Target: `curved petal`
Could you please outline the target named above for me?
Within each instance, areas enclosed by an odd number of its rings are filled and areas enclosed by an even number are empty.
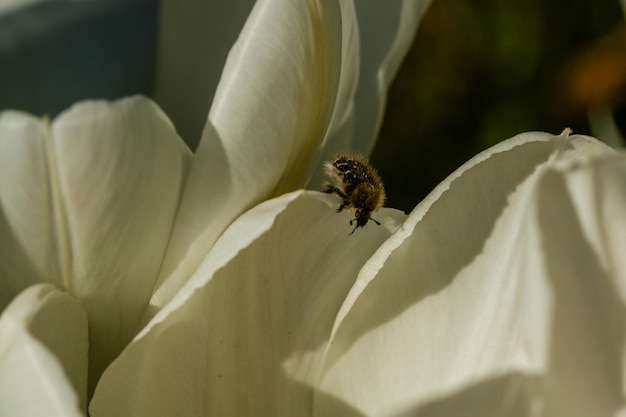
[[[360,63],[359,59],[360,45],[359,30],[354,2],[350,0],[341,1],[342,43],[341,70],[339,76],[338,88],[334,111],[325,137],[318,154],[312,175],[307,181],[307,188],[320,189],[324,180],[325,174],[322,165],[337,153],[351,149],[355,126],[354,114],[355,110],[355,96],[359,79]]]
[[[190,154],[165,115],[150,101],[142,97],[134,97],[114,102],[86,102],[75,106],[58,117],[49,129],[51,170],[54,189],[57,230],[61,256],[60,262],[66,290],[81,300],[89,315],[91,348],[90,353],[90,383],[92,387],[104,368],[134,336],[155,284],[172,229]]]
[[[162,306],[166,304],[195,272],[199,264],[209,251],[224,227],[231,221],[235,214],[223,206],[232,199],[232,180],[227,158],[219,136],[209,121],[205,128],[203,139],[192,160],[169,246],[160,273],[160,278],[150,301],[150,305],[144,314],[143,323],[147,323]]]
[[[336,214],[335,209],[338,202],[335,197],[316,192],[295,192],[261,204],[236,220],[220,239],[194,276],[169,304],[161,310],[104,374],[89,408],[92,416],[120,415],[131,416],[181,414],[238,416],[250,414],[280,416],[305,416],[311,414],[312,388],[336,313],[363,263],[406,217],[402,212],[385,208],[376,215],[384,226],[369,225],[350,236],[349,213]]]
[[[593,415],[614,415],[626,405],[624,386],[626,327],[626,263],[623,258],[626,241],[622,228],[626,225],[626,155],[621,154],[603,158],[559,164],[541,176],[534,196],[533,205],[525,224],[528,233],[521,251],[522,271],[529,273],[547,288],[549,311],[546,317],[548,336],[542,345],[538,343],[536,347],[544,356],[543,399],[545,403],[545,415],[581,417]]]
[[[86,408],[87,376],[87,316],[77,301],[63,292],[57,290],[50,284],[39,284],[28,288],[16,297],[0,317],[0,415],[15,416],[81,416]]]
[[[544,318],[548,311],[544,284],[530,273],[521,261],[526,217],[541,173],[559,160],[614,152],[593,138],[571,136],[568,131],[560,136],[538,133],[524,134],[504,142],[476,156],[440,184],[411,214],[401,229],[385,243],[366,265],[337,317],[318,387],[327,395],[315,399],[316,416],[334,415],[335,406],[327,396],[339,398],[364,415],[449,415],[461,409],[478,415],[527,415],[523,410],[532,409],[538,386],[536,382],[546,362],[540,348],[548,336]]]
[[[340,93],[329,131],[312,177],[309,179],[307,187],[319,188],[324,180],[323,163],[331,158],[335,153],[349,149],[368,156],[374,147],[383,117],[388,89],[411,45],[419,23],[432,0],[394,0],[382,2],[374,0],[359,0],[353,3],[357,11],[352,11],[350,7],[343,7],[343,22],[359,21],[352,27],[344,22],[344,41],[340,87]],[[347,16],[355,12],[357,16]]]
[[[244,23],[254,4],[254,0],[216,1],[180,0],[176,2],[160,2],[159,43],[159,52],[156,75],[155,96],[156,100],[172,120],[181,136],[193,150],[197,147],[229,50],[235,42]]]
[[[51,127],[48,122],[17,112],[4,112],[0,116],[0,266],[3,278],[0,282],[0,307],[4,307],[19,291],[36,282],[51,282],[82,299],[90,315],[91,336],[93,342],[91,375],[95,381],[103,368],[134,335],[152,292],[170,235],[190,155],[163,114],[145,98],[137,97],[113,103],[96,102],[77,105],[58,118]]]
[[[263,0],[257,2],[237,42],[230,53],[191,172],[165,263],[152,304],[157,309],[170,299],[194,271],[219,236],[237,216],[261,201],[301,186],[309,175],[330,121],[336,97],[342,50],[342,28],[340,4],[334,0],[306,1]]]
[[[281,0],[262,0],[256,3],[226,63],[209,116],[221,138],[231,165],[238,174],[234,183],[240,194],[248,196],[249,204],[271,195],[279,195],[301,186],[310,174],[311,164],[324,137],[334,109],[341,66],[342,44],[341,4],[333,0],[309,0],[301,2],[292,2]]]
[[[33,284],[41,282],[50,282],[61,288],[63,283],[58,263],[57,241],[54,239],[55,229],[45,138],[46,132],[45,124],[39,119],[23,113],[11,111],[0,113],[0,277],[0,311],[23,289]]]

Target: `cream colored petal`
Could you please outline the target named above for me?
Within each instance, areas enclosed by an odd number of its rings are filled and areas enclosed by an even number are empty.
[[[63,285],[59,267],[55,226],[46,147],[46,122],[24,113],[9,111],[0,114],[0,311],[23,289],[35,283],[50,282],[59,287]]]
[[[50,131],[52,169],[50,174],[55,184],[58,236],[62,250],[61,262],[66,290],[81,300],[89,314],[90,332],[90,383],[93,388],[101,372],[137,332],[137,328],[153,290],[170,236],[187,170],[190,154],[165,115],[152,102],[142,97],[134,97],[114,102],[87,102],[76,105],[55,119]]]
[[[83,416],[86,409],[87,379],[87,316],[78,302],[67,294],[56,289],[50,284],[38,284],[27,289],[18,295],[5,310],[0,317],[0,416]]]
[[[328,127],[337,96],[342,54],[342,27],[340,2],[332,0],[311,0],[300,2],[292,2],[281,0],[263,0],[256,3],[226,63],[209,116],[222,140],[232,168],[237,174],[235,185],[239,193],[246,196],[250,202],[291,191],[302,185],[310,174],[311,166]]]
[[[81,299],[90,314],[90,337],[92,341],[90,374],[94,382],[104,367],[134,335],[153,289],[169,239],[177,209],[190,155],[161,111],[145,98],[136,97],[112,103],[90,102],[79,104],[64,113],[52,123],[17,112],[5,112],[0,117],[0,272],[0,308],[25,287],[38,282],[51,282]]]
[[[429,5],[431,0],[394,0],[382,2],[375,0],[358,0],[353,3],[356,10],[355,27],[344,26],[344,52],[340,87],[344,90],[338,101],[328,135],[322,150],[322,155],[307,185],[308,188],[319,189],[326,179],[323,170],[323,163],[331,158],[337,152],[351,150],[368,156],[374,147],[382,121],[387,98],[387,92],[404,58],[411,46],[420,21]],[[350,8],[344,7],[343,14],[354,13]],[[344,15],[343,22],[350,22],[350,18]]]
[[[625,405],[624,374],[625,367],[624,345],[626,338],[626,264],[622,255],[626,249],[626,238],[623,232],[626,222],[626,155],[613,155],[608,157],[557,165],[542,176],[535,193],[532,210],[525,225],[529,236],[524,242],[522,259],[534,277],[548,288],[550,311],[546,321],[548,334],[543,346],[546,364],[543,373],[542,398],[545,404],[545,416],[581,417],[593,415],[613,415]]]
[[[165,304],[188,279],[220,235],[232,221],[245,211],[264,200],[301,187],[310,174],[328,127],[337,95],[342,53],[342,27],[340,3],[333,0],[311,0],[305,1],[264,0],[257,2],[228,58],[191,171],[170,246],[152,302],[155,311]]]
[[[90,410],[93,417],[105,416],[115,413],[126,416],[205,415],[236,416],[252,415],[275,416],[311,416],[313,387],[335,316],[362,265],[405,218],[404,214],[392,209],[383,209],[375,215],[384,225],[370,224],[351,235],[350,213],[336,214],[338,198],[316,192],[295,192],[261,204],[239,218],[222,236],[196,273],[177,295],[147,326],[105,373],[96,391]]]
[[[502,143],[476,156],[440,184],[411,214],[401,229],[384,244],[363,269],[336,320],[318,387],[323,394],[315,399],[315,413],[320,416],[334,415],[338,409],[332,399],[338,398],[349,405],[354,412],[341,415],[388,416],[420,415],[435,416],[454,415],[461,412],[480,416],[537,415],[539,382],[547,363],[545,347],[550,337],[549,324],[550,302],[547,284],[531,271],[537,264],[524,262],[527,219],[541,173],[560,160],[612,153],[608,147],[591,138],[569,135],[567,131],[560,136],[538,133],[523,134]]]
[[[359,79],[360,63],[360,50],[359,25],[357,21],[354,1],[341,1],[342,41],[341,69],[335,106],[326,135],[316,156],[316,162],[311,177],[307,179],[306,187],[312,189],[321,189],[323,184],[327,179],[323,169],[323,164],[330,159],[337,153],[351,149],[355,126],[355,96]]]

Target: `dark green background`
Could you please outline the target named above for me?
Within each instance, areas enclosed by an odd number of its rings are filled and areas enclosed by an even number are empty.
[[[526,131],[545,131],[558,134],[566,127],[572,128],[576,134],[591,134],[585,111],[568,103],[567,88],[563,82],[573,59],[600,39],[624,24],[624,15],[617,0],[533,0],[511,1],[487,0],[435,0],[422,21],[414,44],[390,90],[387,110],[380,135],[371,159],[385,182],[388,200],[386,205],[409,212],[444,178],[478,152],[502,140]],[[624,101],[617,109],[622,129],[626,128]]]

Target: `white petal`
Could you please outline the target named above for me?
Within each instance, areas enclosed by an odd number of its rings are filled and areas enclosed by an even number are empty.
[[[342,50],[341,6],[334,0],[288,2],[281,0],[263,0],[257,2],[238,40],[229,56],[191,172],[167,257],[152,304],[156,307],[162,306],[186,281],[226,227],[244,211],[264,200],[302,186],[310,173],[330,121],[336,97]]]
[[[551,310],[548,319],[548,337],[543,348],[546,360],[543,385],[546,416],[572,416],[611,415],[624,406],[625,357],[623,347],[626,340],[626,266],[623,256],[626,245],[626,239],[623,232],[626,222],[626,155],[613,156],[564,165],[560,164],[543,174],[534,195],[532,210],[525,225],[528,235],[521,250],[523,263],[528,265],[534,279],[539,280],[549,289]]]
[[[331,159],[334,154],[351,149],[355,126],[355,99],[359,75],[360,65],[359,56],[360,48],[359,27],[356,17],[356,13],[353,1],[341,1],[342,43],[341,69],[335,107],[326,136],[322,144],[313,174],[307,181],[307,188],[320,189],[326,179],[322,164]]]
[[[161,2],[159,29],[159,57],[157,65],[155,94],[156,100],[172,120],[181,136],[193,150],[197,147],[228,52],[236,40],[253,5],[254,0],[216,1],[192,0],[180,0],[175,2]]]
[[[231,168],[217,133],[209,121],[204,132],[204,136],[194,156],[185,185],[185,189],[168,249],[161,270],[160,279],[143,319],[143,324],[150,320],[159,309],[169,301],[198,268],[199,264],[210,250],[214,242],[225,227],[230,223],[237,212],[233,195],[232,178]],[[230,202],[232,211],[227,209]]]
[[[341,67],[342,41],[341,9],[339,3],[333,0],[298,2],[287,2],[283,0],[262,0],[256,3],[237,42],[230,53],[209,116],[221,137],[233,169],[241,173],[234,185],[244,188],[241,192],[253,202],[269,194],[278,195],[301,186],[310,174],[312,161],[325,135],[334,107]]]
[[[322,355],[337,311],[363,263],[403,220],[405,215],[395,210],[383,209],[375,215],[384,225],[370,224],[351,235],[350,213],[336,214],[337,198],[316,192],[295,192],[261,204],[238,219],[222,236],[195,275],[179,293],[151,322],[107,370],[97,388],[90,410],[93,417],[110,415],[143,416],[192,415],[242,416],[251,414],[273,416],[310,416],[314,384]]]
[[[17,112],[5,112],[0,114],[0,277],[0,311],[22,290],[32,284],[40,282],[50,282],[60,287],[63,285],[58,263],[55,230],[45,138],[46,127],[42,121],[26,114]]]
[[[545,367],[546,358],[542,349],[548,337],[545,318],[549,311],[545,285],[520,264],[525,217],[539,176],[549,165],[566,158],[612,152],[609,148],[589,137],[571,136],[566,132],[560,137],[538,133],[524,134],[504,142],[472,159],[437,187],[413,212],[400,230],[385,243],[364,268],[338,316],[325,361],[319,387],[327,395],[316,398],[316,416],[336,415],[338,405],[328,398],[338,398],[361,415],[453,415],[461,412],[473,415],[528,415],[525,410],[533,410],[538,377]]]
[[[55,119],[51,131],[53,168],[51,175],[56,184],[59,239],[63,249],[61,262],[67,290],[81,300],[89,314],[90,328],[90,384],[94,383],[103,369],[133,337],[152,292],[170,236],[187,168],[189,153],[165,115],[150,101],[140,96],[113,102],[86,102],[75,106]]]
[[[22,292],[7,308],[0,317],[0,416],[82,416],[86,406],[87,378],[87,317],[78,302],[63,292],[56,290],[51,284],[38,284]]]
[[[338,99],[328,135],[324,143],[321,156],[306,187],[319,188],[325,179],[323,163],[331,158],[336,152],[352,150],[367,156],[371,153],[381,125],[387,98],[387,91],[413,41],[419,23],[431,0],[394,0],[382,2],[375,0],[359,0],[354,2],[355,12],[343,2],[342,13],[344,40],[341,75]]]

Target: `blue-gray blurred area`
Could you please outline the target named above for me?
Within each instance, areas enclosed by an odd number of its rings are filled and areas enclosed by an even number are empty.
[[[100,98],[113,99],[136,93],[149,93],[153,83],[156,54],[157,25],[159,5],[157,0],[110,0],[64,1],[47,0],[0,15],[0,110],[10,108],[53,117],[76,101],[89,98]]]

